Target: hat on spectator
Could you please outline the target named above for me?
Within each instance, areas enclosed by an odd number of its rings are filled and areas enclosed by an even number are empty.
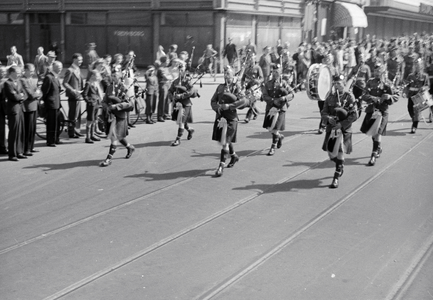
[[[49,51],[47,54],[48,57],[56,58],[56,55],[54,51]]]

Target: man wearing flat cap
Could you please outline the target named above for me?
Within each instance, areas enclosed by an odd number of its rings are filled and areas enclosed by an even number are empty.
[[[331,183],[330,188],[337,188],[339,185],[339,178],[343,175],[344,159],[344,153],[349,154],[352,152],[352,123],[356,121],[357,117],[357,108],[353,94],[344,91],[345,85],[345,77],[342,75],[337,75],[333,77],[333,82],[335,91],[329,95],[325,101],[324,106],[321,112],[322,122],[327,125],[325,139],[321,149],[327,151],[331,160],[335,162],[336,166],[332,183]],[[335,154],[330,148],[331,133],[339,134],[342,135],[342,143],[335,146],[338,148]]]

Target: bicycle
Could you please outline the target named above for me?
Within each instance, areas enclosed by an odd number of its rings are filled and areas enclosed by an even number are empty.
[[[43,110],[43,106],[39,105],[38,110],[38,114],[36,124],[36,135],[40,138],[46,140],[46,121]],[[73,125],[74,121],[68,119],[68,116],[63,106],[60,107],[58,119],[59,127],[59,137],[62,131],[67,132],[69,125]],[[98,129],[103,133],[105,133],[105,123],[100,115],[98,115],[97,122]],[[85,108],[79,116],[80,119],[84,117],[82,116],[87,112]],[[61,100],[61,102],[65,102],[69,100]],[[100,137],[103,136],[100,134],[96,134]],[[80,100],[83,101],[85,100]]]

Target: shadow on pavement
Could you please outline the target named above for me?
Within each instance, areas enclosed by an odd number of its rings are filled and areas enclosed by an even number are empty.
[[[279,184],[253,184],[242,187],[233,188],[233,190],[257,190],[261,191],[266,194],[280,192],[286,192],[294,190],[302,190],[300,189],[308,190],[320,188],[329,188],[329,179],[333,177],[331,176],[323,178],[317,179],[309,179],[295,180],[286,182]]]
[[[24,167],[24,169],[34,169],[39,168],[43,169],[42,171],[58,170],[62,170],[71,169],[79,167],[98,167],[99,169],[99,164],[103,159],[104,158],[100,158],[102,159],[94,160],[81,161],[64,163],[54,164],[43,164],[28,166]]]
[[[190,170],[173,172],[155,173],[146,172],[141,174],[129,175],[125,176],[125,178],[141,178],[145,180],[146,181],[151,181],[156,180],[160,181],[165,180],[170,180],[182,178],[192,178],[202,176],[209,176],[206,174],[209,170],[210,171],[214,169],[196,169],[194,170]]]

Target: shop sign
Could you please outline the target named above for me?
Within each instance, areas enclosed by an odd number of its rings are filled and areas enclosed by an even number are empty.
[[[144,31],[124,31],[116,30],[115,32],[114,30],[114,35],[117,36],[121,36],[126,37],[124,36],[136,37],[140,37],[145,36],[145,35]]]

